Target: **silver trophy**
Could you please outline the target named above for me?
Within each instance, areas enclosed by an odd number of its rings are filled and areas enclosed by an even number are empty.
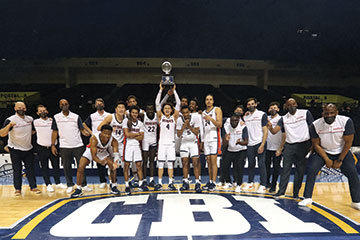
[[[166,61],[161,64],[162,71],[166,74],[162,76],[162,81],[161,79],[162,85],[167,86],[173,86],[174,84],[174,78],[170,73],[172,69],[172,66],[170,62],[168,61]]]

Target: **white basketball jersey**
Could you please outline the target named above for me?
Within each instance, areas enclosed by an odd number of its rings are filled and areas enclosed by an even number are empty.
[[[174,116],[169,116],[171,117],[167,118],[163,115],[161,118],[159,125],[160,129],[160,133],[159,144],[174,144],[175,142],[175,137],[176,125],[175,121]]]
[[[116,118],[116,114],[114,112],[112,115],[112,120],[110,125],[113,127],[113,131],[112,136],[120,143],[124,142],[123,141],[124,136],[122,127],[123,123],[123,121],[119,122]]]
[[[210,121],[205,120],[204,116],[203,118],[204,131],[204,135],[202,139],[205,142],[210,142],[217,141],[219,136],[219,129]],[[203,114],[207,115],[211,117],[215,120],[217,120],[216,117],[215,111],[217,107],[213,107],[213,108],[210,112],[204,111],[203,110]]]
[[[128,128],[130,133],[137,133],[144,132],[143,128],[143,124],[142,122],[138,120],[134,123],[135,122],[131,122],[131,129],[129,129],[127,125],[129,120],[130,121],[132,120],[126,119],[123,122],[123,129],[126,128]],[[126,142],[123,143],[127,145],[128,146],[140,146],[140,144],[138,140],[134,138],[126,138],[125,136]]]
[[[151,142],[156,142],[157,134],[158,121],[157,120],[157,114],[155,113],[153,119],[148,118],[147,114],[145,112],[144,117],[144,123],[143,121],[144,127],[144,140]]]
[[[109,141],[104,145],[101,143],[100,137],[100,133],[99,133],[95,135],[98,142],[97,146],[96,144],[97,151],[96,156],[102,159],[110,154],[110,153],[109,149],[111,148],[111,144],[113,139],[113,137],[110,137]]]
[[[181,138],[182,143],[193,142],[197,142],[198,140],[197,136],[189,129],[185,128],[183,132]],[[190,126],[192,126],[194,128],[200,128],[200,123],[196,120],[198,120],[197,118],[191,115],[190,116]],[[185,121],[183,117],[182,116],[178,118],[177,126],[177,130],[181,130],[182,127]]]

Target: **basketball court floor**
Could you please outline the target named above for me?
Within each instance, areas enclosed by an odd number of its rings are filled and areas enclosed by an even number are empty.
[[[360,212],[350,207],[351,200],[346,178],[333,176],[319,179],[315,186],[313,199],[315,203],[306,207],[300,207],[296,204],[301,200],[291,198],[292,182],[288,187],[287,196],[277,199],[270,194],[258,194],[254,192],[247,192],[235,193],[233,189],[223,189],[219,187],[213,192],[205,192],[198,194],[191,190],[183,192],[177,191],[159,191],[139,192],[135,189],[131,195],[125,195],[123,184],[119,187],[122,192],[121,196],[115,196],[109,193],[108,189],[100,189],[97,183],[98,177],[87,177],[93,190],[76,199],[71,199],[64,190],[56,189],[54,193],[47,193],[45,185],[38,185],[43,192],[37,195],[29,191],[27,185],[23,186],[23,194],[15,197],[11,179],[3,179],[0,188],[0,239],[7,239],[172,239],[352,239],[360,239]],[[38,176],[38,182],[43,181]]]

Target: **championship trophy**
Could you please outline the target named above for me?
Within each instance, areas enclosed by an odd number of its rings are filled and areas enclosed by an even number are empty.
[[[174,78],[170,73],[172,69],[172,66],[170,62],[168,61],[166,61],[161,64],[162,71],[166,74],[162,76],[162,78],[161,82],[163,86],[169,86],[171,89],[174,85]]]

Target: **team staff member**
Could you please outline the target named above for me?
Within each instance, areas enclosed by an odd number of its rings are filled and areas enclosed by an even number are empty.
[[[311,157],[311,167],[307,176],[304,197],[305,199],[299,203],[300,206],[304,206],[312,203],[312,195],[316,177],[317,174],[325,164],[329,168],[340,169],[348,179],[349,187],[352,200],[351,206],[360,211],[360,182],[352,153],[350,151],[353,141],[355,132],[353,122],[349,117],[338,115],[338,110],[334,104],[329,104],[323,107],[323,117],[313,122],[310,128],[310,135],[315,152]]]
[[[77,166],[79,166],[79,162],[82,155],[84,151],[84,145],[82,141],[80,133],[86,136],[90,136],[90,135],[83,126],[82,123],[81,117],[75,113],[71,112],[69,109],[69,102],[65,99],[61,99],[59,102],[59,106],[62,111],[54,116],[52,124],[52,143],[51,150],[54,155],[58,154],[55,144],[58,136],[59,136],[60,146],[60,152],[64,168],[64,172],[68,188],[66,193],[72,193],[74,184],[72,177],[72,162],[75,156]],[[82,184],[84,191],[91,191],[92,189],[87,186],[85,177]]]
[[[280,165],[282,152],[285,142],[285,133],[279,132],[274,135],[269,132],[267,139],[267,144],[265,160],[267,176],[267,183],[266,187],[269,188],[269,192],[272,193],[276,191],[276,186],[278,177],[280,173],[281,166]],[[269,113],[268,120],[271,124],[273,128],[276,126],[281,117],[278,113],[280,104],[279,102],[271,102],[269,105],[268,113]],[[273,173],[271,173],[271,164],[273,164]],[[272,174],[271,183],[270,178]]]
[[[227,153],[222,161],[224,162],[222,166],[224,167],[225,179],[230,179],[229,172],[231,164],[233,162],[233,171],[234,181],[237,184],[235,192],[241,192],[241,188],[243,176],[243,169],[245,164],[246,152],[248,141],[248,134],[246,125],[240,122],[240,115],[233,114],[230,119],[230,124],[224,127],[226,133],[225,138],[224,145],[227,149]]]
[[[38,155],[39,160],[41,164],[41,168],[45,184],[46,184],[48,192],[54,192],[51,182],[49,174],[49,159],[53,169],[56,188],[66,189],[66,186],[60,182],[59,157],[52,154],[51,151],[51,140],[52,132],[51,128],[53,119],[48,117],[48,112],[45,106],[41,104],[37,106],[37,114],[40,118],[34,120],[33,124],[36,131],[37,141],[37,146],[36,148]]]
[[[313,121],[313,117],[309,110],[297,109],[298,105],[295,99],[291,98],[285,102],[285,107],[288,111],[288,113],[282,117],[274,128],[268,123],[268,127],[271,133],[275,134],[280,131],[285,132],[286,136],[283,154],[283,169],[280,178],[280,183],[278,192],[274,195],[277,197],[284,195],[286,191],[293,163],[296,167],[296,170],[294,178],[293,193],[293,198],[298,198],[298,194],[301,187],[306,165],[306,156],[310,149],[311,144],[310,140],[309,127]]]
[[[87,118],[83,124],[84,128],[92,135],[96,135],[100,132],[96,129],[102,121],[110,114],[104,110],[105,104],[103,99],[98,97],[95,101],[95,107],[97,111],[93,113]],[[107,182],[106,178],[107,172],[106,167],[96,162],[96,163],[98,170],[98,174],[100,179],[100,183],[99,188],[103,189],[104,188],[106,187],[106,182]]]
[[[254,186],[253,181],[254,183],[255,167],[256,161],[255,157],[257,156],[260,173],[260,185],[257,191],[259,193],[265,193],[266,187],[266,175],[265,156],[266,142],[268,133],[267,124],[267,115],[262,111],[256,109],[257,105],[257,101],[254,97],[247,99],[247,103],[248,113],[244,117],[245,123],[247,126],[249,138],[247,150],[247,154],[249,166],[248,168],[249,172],[249,176],[248,183],[244,186],[243,190],[251,190]]]
[[[8,143],[8,147],[10,151],[10,155],[12,163],[13,173],[14,177],[13,182],[15,190],[15,195],[21,195],[22,177],[22,162],[24,162],[25,167],[31,191],[39,195],[42,192],[37,188],[36,181],[34,170],[34,164],[33,147],[31,143],[32,133],[32,126],[33,118],[29,116],[25,115],[26,111],[26,105],[22,102],[16,102],[14,109],[16,113],[6,119],[0,132],[1,137],[9,136]]]

